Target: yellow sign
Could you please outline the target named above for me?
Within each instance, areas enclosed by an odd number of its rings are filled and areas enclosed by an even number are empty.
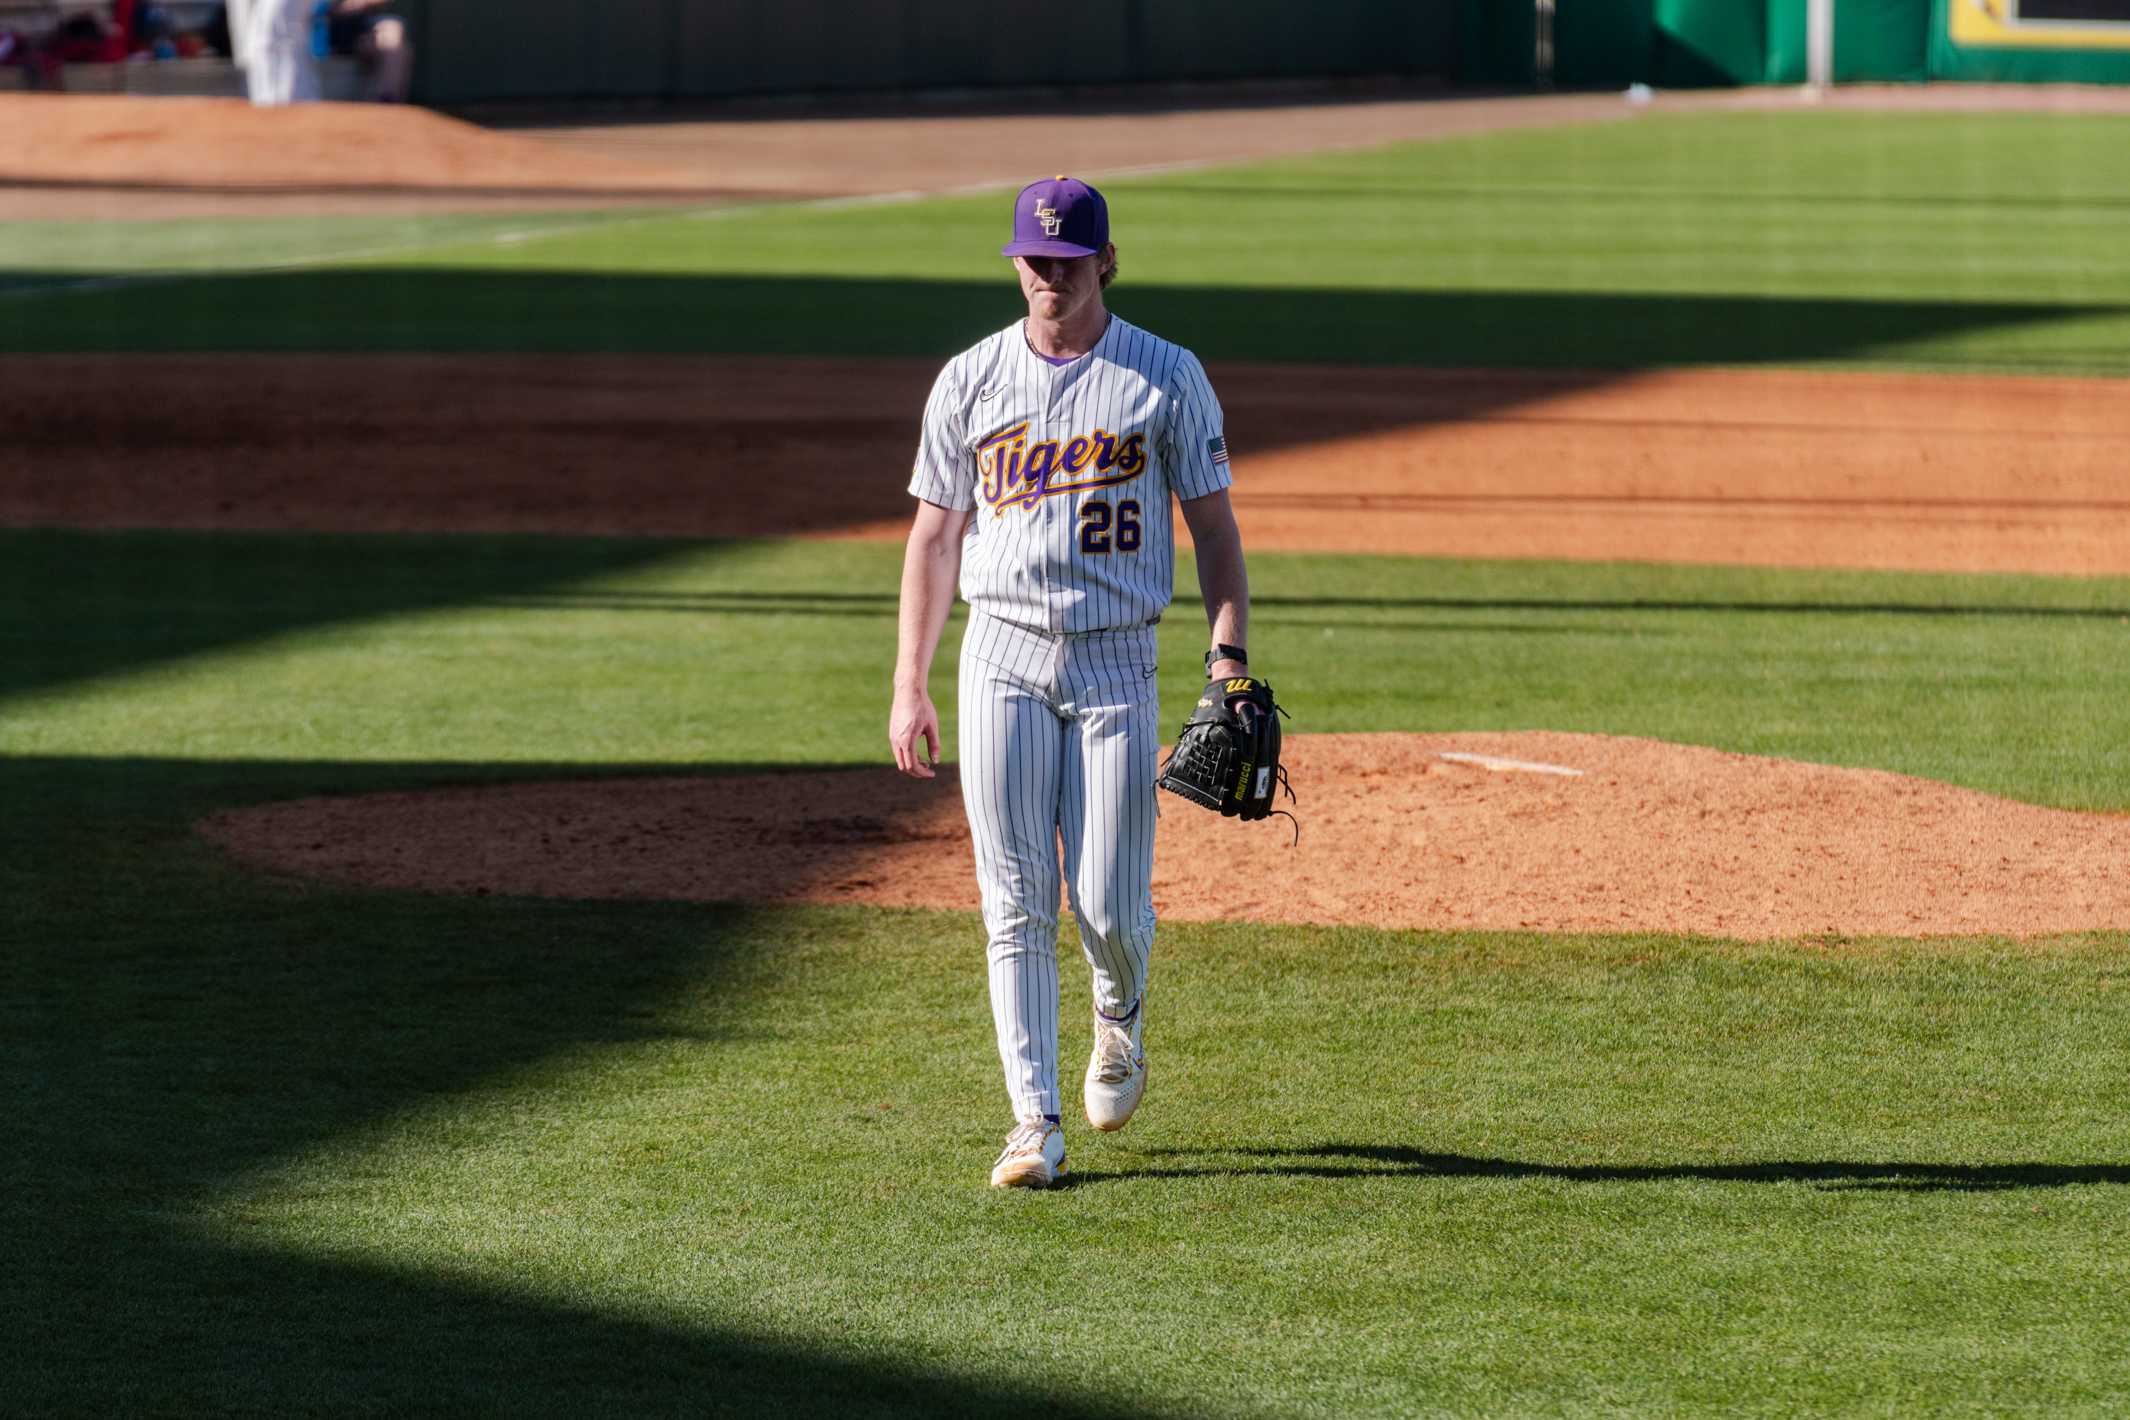
[[[1965,47],[2094,50],[2130,50],[2130,15],[2123,23],[2047,19],[2021,15],[2021,0],[1947,0],[1949,37],[1954,44]]]

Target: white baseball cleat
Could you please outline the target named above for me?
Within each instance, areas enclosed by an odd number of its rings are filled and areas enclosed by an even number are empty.
[[[1133,1115],[1143,1095],[1147,1078],[1146,1057],[1140,1041],[1143,1006],[1127,1027],[1096,1017],[1093,1048],[1084,1080],[1084,1102],[1087,1118],[1093,1127],[1106,1132],[1121,1129]]]
[[[1020,1123],[1009,1135],[1005,1147],[991,1172],[991,1186],[995,1188],[1018,1187],[1047,1188],[1066,1176],[1066,1150],[1062,1127],[1045,1119],[1038,1118]]]

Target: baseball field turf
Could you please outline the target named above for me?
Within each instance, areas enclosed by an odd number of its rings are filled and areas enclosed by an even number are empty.
[[[900,549],[882,543],[0,528],[0,1161],[0,1411],[968,1414],[1034,1406],[1062,1416],[1380,1414],[2119,1414],[2130,1405],[2130,931],[2046,938],[1720,940],[1165,924],[1150,999],[1151,1093],[1129,1132],[1071,1131],[1075,1186],[1050,1195],[991,1194],[982,1176],[1005,1125],[973,915],[880,909],[558,901],[347,890],[246,872],[193,833],[202,814],[293,797],[513,780],[880,764]],[[2130,265],[2121,242],[2130,119],[1741,112],[1484,137],[1111,183],[1125,265],[1115,308],[1218,359],[1604,367],[1707,363],[2130,374]],[[1253,553],[1253,648],[1304,731],[1543,729],[1625,734],[1920,775],[2042,805],[2130,813],[2130,580]],[[944,355],[1011,317],[991,197],[656,215],[447,219],[0,227],[0,346],[14,352],[293,349]],[[1181,613],[1162,624],[1167,704],[1194,688],[1200,626]],[[1069,1000],[1086,967],[1062,949]]]

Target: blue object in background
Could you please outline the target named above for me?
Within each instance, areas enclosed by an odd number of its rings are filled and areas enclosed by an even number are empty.
[[[326,59],[331,53],[331,26],[332,0],[316,0],[310,15],[310,47],[314,58]]]

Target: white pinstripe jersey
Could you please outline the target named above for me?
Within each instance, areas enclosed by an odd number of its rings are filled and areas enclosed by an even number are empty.
[[[936,381],[927,404],[910,494],[943,507],[974,511],[964,538],[960,589],[969,605],[1001,620],[1049,633],[1077,633],[1146,624],[1157,619],[1171,598],[1174,575],[1172,494],[1189,500],[1230,486],[1222,411],[1195,355],[1112,315],[1094,350],[1069,364],[1055,367],[1031,351],[1019,321],[950,360]]]

